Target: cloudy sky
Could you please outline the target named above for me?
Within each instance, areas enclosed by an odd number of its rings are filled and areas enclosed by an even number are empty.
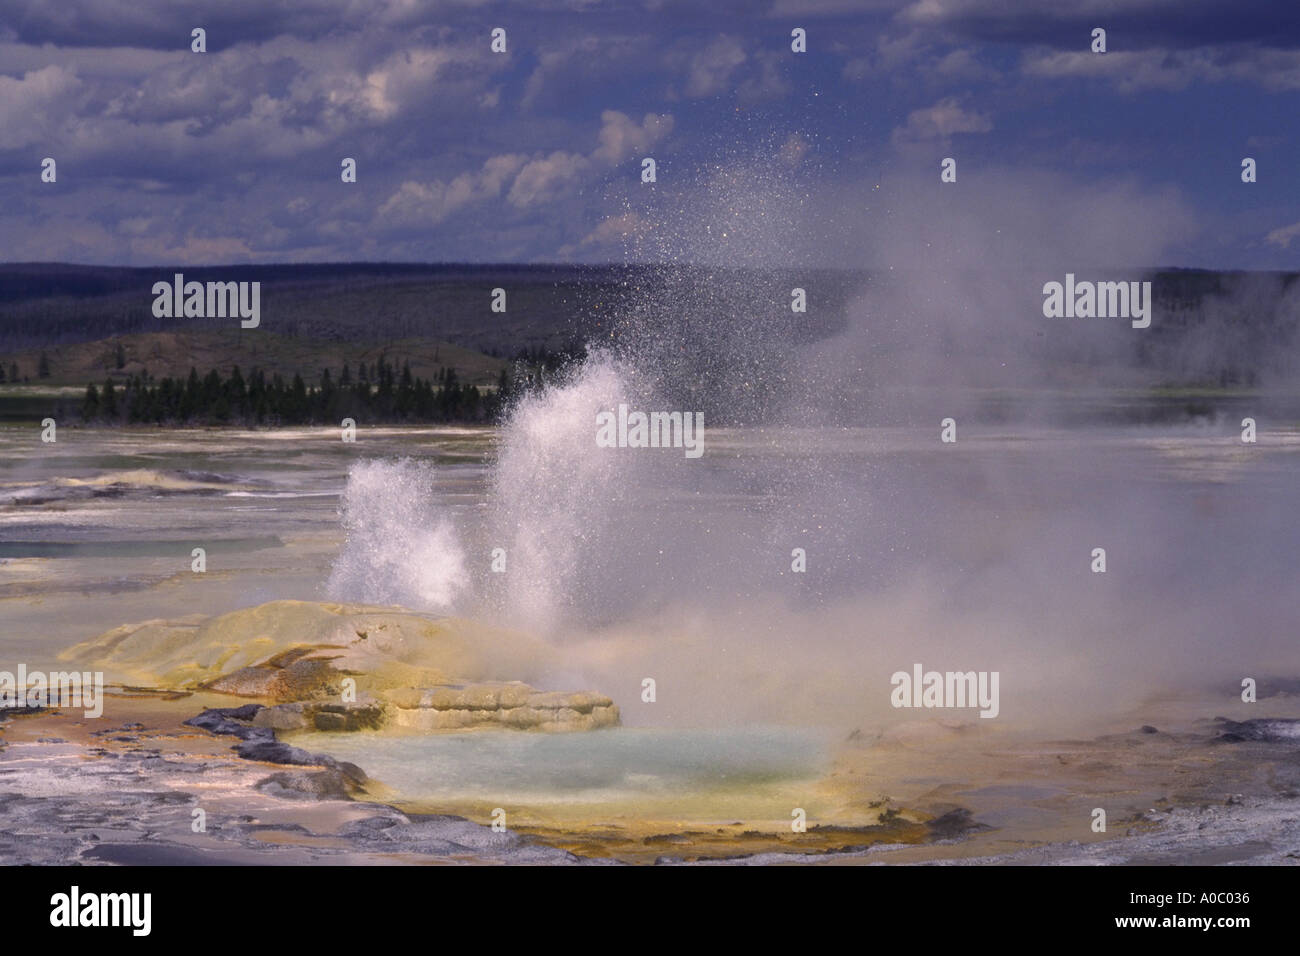
[[[1259,0],[701,0],[478,2],[474,0],[0,0],[0,258],[131,265],[362,260],[447,261],[795,260],[842,266],[905,265],[923,256],[982,265],[986,250],[1002,248],[1009,263],[1050,250],[1065,262],[1293,269],[1300,260],[1300,4]],[[658,183],[640,183],[641,159],[656,158]],[[957,158],[957,183],[940,183],[942,158]],[[357,159],[358,183],[340,182],[342,158]],[[490,52],[493,27],[506,28],[508,53]],[[1108,53],[1089,50],[1094,27],[1106,28]],[[207,30],[207,54],[189,50],[194,27]],[[1258,162],[1258,183],[1241,183],[1241,161]],[[791,52],[793,28],[806,29],[808,52]],[[44,157],[57,161],[57,183],[39,179]]]

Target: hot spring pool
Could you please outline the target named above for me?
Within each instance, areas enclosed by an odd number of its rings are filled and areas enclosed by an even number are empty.
[[[581,733],[546,734],[511,731],[485,731],[397,736],[374,733],[304,733],[284,737],[293,745],[355,763],[396,793],[396,799],[452,806],[483,803],[534,805],[649,801],[671,803],[678,796],[735,793],[762,794],[794,788],[818,778],[826,768],[831,737],[821,732],[781,727],[750,727],[712,730],[678,730],[623,728]]]

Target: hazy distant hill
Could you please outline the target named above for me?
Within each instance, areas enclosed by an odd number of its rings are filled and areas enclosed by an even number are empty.
[[[573,334],[569,328],[568,281],[564,270],[530,270],[526,276],[507,268],[443,267],[366,264],[314,266],[240,266],[197,268],[107,268],[44,264],[0,265],[0,352],[103,338],[137,332],[170,332],[189,327],[211,331],[219,320],[158,319],[152,315],[152,285],[181,271],[187,281],[261,281],[262,331],[293,337],[375,343],[415,337],[451,341],[468,348],[501,350],[557,343]],[[503,285],[510,291],[507,314],[494,314],[489,309],[491,289]]]
[[[1105,277],[1152,280],[1156,315],[1149,330],[1107,328],[1104,320],[1043,318],[1041,282],[1061,275],[961,276],[795,269],[765,271],[684,266],[540,266],[370,263],[160,268],[118,268],[35,263],[0,265],[0,365],[35,381],[40,352],[50,361],[49,384],[82,382],[114,373],[118,337],[130,369],[142,365],[156,376],[238,364],[316,380],[322,368],[386,357],[425,378],[441,367],[454,367],[461,381],[488,384],[521,350],[564,350],[576,344],[637,340],[640,350],[684,396],[710,388],[730,407],[737,376],[719,376],[720,368],[743,369],[741,384],[758,393],[770,390],[762,383],[809,375],[798,363],[796,346],[826,340],[833,359],[866,348],[861,374],[870,382],[940,376],[943,380],[1025,385],[1025,369],[1048,381],[1089,380],[1089,368],[1107,371],[1097,379],[1205,386],[1293,386],[1300,377],[1300,282],[1296,274],[1160,270]],[[261,281],[261,328],[242,333],[235,319],[162,319],[152,316],[152,286],[180,271],[187,281]],[[808,290],[808,312],[792,314],[789,294],[795,286]],[[507,312],[490,311],[495,288],[507,290]],[[920,352],[922,359],[902,363],[893,357]]]
[[[172,331],[188,326],[210,329],[217,320],[156,319],[152,314],[152,285],[182,272],[186,281],[261,281],[262,330],[285,336],[382,344],[401,339],[428,338],[508,357],[525,348],[561,348],[573,342],[607,334],[614,317],[627,311],[629,301],[644,303],[653,290],[689,270],[653,267],[603,267],[391,264],[377,263],[202,267],[118,268],[36,263],[0,265],[0,353],[147,331]],[[780,308],[779,296],[788,303],[790,280],[783,276],[718,270],[708,273],[730,288],[747,287]],[[825,304],[840,309],[859,279],[846,273],[802,273],[802,285],[816,280]],[[490,307],[494,288],[507,290],[507,312],[494,314]],[[687,302],[664,303],[669,307],[690,308]]]

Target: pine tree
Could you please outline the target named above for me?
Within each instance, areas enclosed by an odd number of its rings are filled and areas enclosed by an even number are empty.
[[[238,366],[234,366],[226,391],[229,396],[230,402],[235,414],[242,417],[247,413],[248,405],[248,394],[246,385]]]
[[[116,396],[112,380],[111,378],[107,378],[104,385],[101,404],[105,417],[111,420],[117,417],[117,407]]]
[[[98,391],[93,383],[88,384],[82,408],[82,417],[83,421],[88,421],[92,420],[98,416],[100,409],[100,403]]]
[[[511,384],[509,376],[506,369],[502,368],[499,375],[495,399],[493,406],[493,410],[494,414],[500,413],[505,408],[509,401]]]
[[[192,366],[189,375],[181,392],[179,403],[179,415],[182,421],[187,421],[201,411],[200,399],[201,384],[196,369]]]

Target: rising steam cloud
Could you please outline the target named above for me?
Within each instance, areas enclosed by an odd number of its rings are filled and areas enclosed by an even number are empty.
[[[673,690],[654,717],[661,722],[775,719],[834,724],[887,717],[888,675],[918,659],[932,667],[1002,671],[1005,720],[1029,723],[1108,713],[1168,686],[1232,685],[1241,672],[1286,666],[1298,591],[1289,559],[1300,524],[1262,457],[1241,463],[1228,482],[1215,479],[1236,432],[1206,433],[1206,424],[1060,433],[1028,414],[988,418],[979,388],[1023,388],[1021,413],[1048,401],[1030,392],[1069,383],[1072,369],[1122,366],[1143,342],[1128,325],[1054,326],[1041,315],[1041,284],[1071,271],[1140,270],[1157,264],[1194,224],[1178,196],[1126,183],[1097,186],[1046,173],[987,173],[941,193],[936,172],[931,182],[891,180],[887,198],[847,185],[830,207],[793,202],[787,181],[765,199],[760,183],[719,184],[680,221],[655,224],[655,254],[673,261],[716,262],[735,246],[727,215],[775,209],[758,249],[764,262],[786,240],[785,265],[815,260],[827,249],[877,269],[833,334],[801,341],[783,288],[755,289],[753,272],[671,273],[636,295],[615,348],[594,354],[564,382],[521,400],[502,428],[485,514],[454,523],[432,505],[427,467],[413,462],[358,464],[344,499],[347,541],[329,585],[338,596],[495,616],[568,644],[584,677],[606,687],[635,687],[648,672]],[[707,451],[698,463],[670,454],[595,447],[594,416],[621,403],[705,412]],[[507,574],[470,573],[495,546],[506,549]],[[950,449],[937,442],[940,416],[958,419],[961,441]],[[1107,575],[1089,574],[1087,557],[1096,545],[1113,555]],[[807,550],[809,573],[791,573],[793,548]],[[1187,373],[1206,353],[1187,346]],[[728,204],[726,188],[744,191],[744,204]]]

